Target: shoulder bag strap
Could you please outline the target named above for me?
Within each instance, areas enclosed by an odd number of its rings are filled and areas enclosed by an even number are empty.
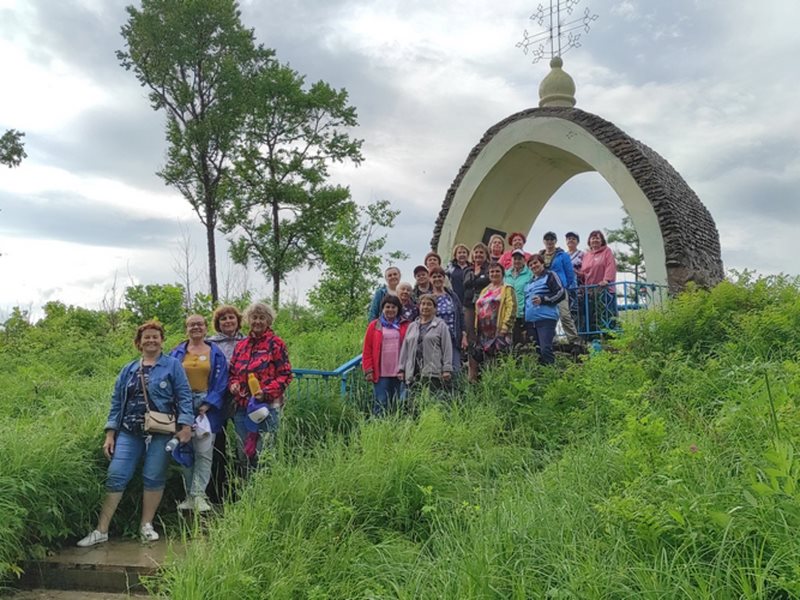
[[[142,390],[145,401],[145,412],[149,413],[150,411],[149,403],[150,404],[149,396],[147,391],[147,387],[143,372],[143,360],[140,359],[139,368],[139,376],[142,387]]]

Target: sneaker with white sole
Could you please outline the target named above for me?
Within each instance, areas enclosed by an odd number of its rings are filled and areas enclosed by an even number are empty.
[[[190,496],[176,506],[178,510],[194,510],[195,504],[193,497]]]
[[[95,529],[82,539],[76,543],[78,547],[90,547],[99,544],[104,543],[108,541],[108,533],[102,533]]]
[[[154,529],[151,523],[143,523],[140,530],[140,534],[143,541],[148,542],[153,542],[159,540],[159,535]]]
[[[196,496],[194,499],[194,510],[198,512],[207,512],[213,509],[210,504],[209,504],[204,496]]]

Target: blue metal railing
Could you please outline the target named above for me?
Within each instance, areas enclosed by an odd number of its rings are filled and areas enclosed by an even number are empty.
[[[358,355],[331,371],[324,370],[296,368],[292,370],[294,376],[294,380],[287,391],[288,397],[315,394],[330,394],[338,392],[343,398],[359,403],[365,395],[370,393],[370,387],[365,380],[360,368],[362,356]]]
[[[629,318],[620,316],[620,313],[630,313],[634,311],[650,309],[663,306],[668,298],[668,289],[666,285],[649,283],[642,281],[617,281],[604,286],[598,285],[580,286],[571,293],[571,310],[579,335],[586,337],[593,337],[604,333],[621,331],[622,323]]]

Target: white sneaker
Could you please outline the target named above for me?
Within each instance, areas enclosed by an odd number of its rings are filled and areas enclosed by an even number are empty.
[[[142,524],[140,531],[142,541],[149,542],[153,542],[159,540],[159,535],[154,529],[151,523],[146,523]]]
[[[193,497],[190,496],[176,506],[178,510],[194,510],[195,504]]]
[[[196,496],[194,499],[194,510],[198,512],[207,512],[213,509],[210,504],[209,504],[204,496]]]
[[[76,543],[78,547],[90,547],[99,544],[104,543],[108,541],[108,533],[102,533],[95,529],[82,539]]]

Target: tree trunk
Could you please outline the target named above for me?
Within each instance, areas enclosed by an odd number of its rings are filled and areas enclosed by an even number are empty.
[[[272,299],[273,307],[276,311],[278,309],[280,297],[280,275],[277,269],[273,269],[272,274],[273,290],[272,295]]]
[[[273,292],[272,296],[273,304],[273,308],[276,312],[279,306],[280,296],[281,269],[278,263],[278,250],[280,247],[279,207],[278,201],[272,200],[272,217],[273,239],[274,249],[273,256],[274,256],[272,272]]]
[[[218,288],[216,266],[215,230],[214,220],[206,218],[206,228],[208,255],[209,273],[209,282],[212,305],[216,305],[218,301]]]

